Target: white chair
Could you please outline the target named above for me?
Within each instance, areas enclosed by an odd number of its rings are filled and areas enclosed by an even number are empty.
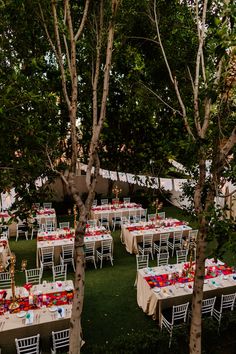
[[[46,232],[50,232],[55,230],[55,225],[53,221],[51,221],[47,220],[45,226],[45,230]]]
[[[157,266],[168,265],[169,263],[169,252],[164,252],[160,253],[157,253]]]
[[[54,265],[54,247],[50,246],[52,247],[42,247],[41,250],[41,256],[40,263],[42,270],[42,272],[44,268],[48,267],[52,268]]]
[[[187,238],[188,244],[188,248],[192,246],[196,247],[196,243],[198,234],[198,230],[197,229],[195,230],[189,230]]]
[[[97,206],[97,199],[94,199],[92,206],[95,207]]]
[[[177,265],[179,263],[187,262],[188,250],[189,249],[185,249],[181,250],[176,250],[177,261]]]
[[[140,211],[140,221],[145,222],[147,218],[147,209],[144,209]]]
[[[172,251],[172,258],[174,254],[174,250],[178,249],[182,249],[182,242],[183,232],[181,231],[175,231],[173,234],[173,242],[169,241],[171,240],[169,238],[168,246]]]
[[[101,248],[96,250],[96,258],[100,260],[100,268],[102,268],[103,260],[104,259],[109,259],[113,267],[113,262],[112,245],[112,240],[102,240],[101,243]]]
[[[2,272],[4,273],[0,273],[0,289],[9,288],[11,287],[11,280],[10,273],[8,272]]]
[[[99,222],[100,226],[102,226],[107,227],[105,228],[109,230],[109,214],[105,213],[102,213],[100,219],[99,217]]]
[[[31,241],[36,233],[36,238],[38,233],[38,232],[40,229],[40,225],[36,222],[34,222],[31,227]]]
[[[145,268],[148,268],[149,262],[149,254],[141,255],[137,254],[136,257],[136,266],[137,270]],[[136,279],[134,285],[135,287],[137,283],[137,277],[136,275]]]
[[[59,228],[61,229],[65,229],[63,228],[68,229],[70,228],[70,222],[62,222],[60,223],[59,224]]]
[[[144,268],[148,268],[149,264],[149,254],[142,255],[138,255],[137,253],[136,258],[136,262],[137,270]]]
[[[213,297],[213,298],[206,299],[202,301],[202,315],[209,314],[210,314],[211,318],[213,316],[213,312],[215,304],[216,298],[217,297]]]
[[[38,333],[37,335],[29,337],[27,337],[19,339],[15,339],[17,354],[39,354],[39,344],[40,336]]]
[[[52,203],[51,202],[49,203],[50,202],[47,202],[43,203],[43,208],[46,209],[51,209],[52,207]]]
[[[0,235],[8,239],[9,239],[9,234],[10,236],[9,231],[9,226],[5,225],[1,225],[0,228]]]
[[[112,204],[119,204],[119,198],[113,198],[112,200]]]
[[[89,219],[91,220],[87,220],[87,225],[88,223],[89,227],[94,228],[97,226],[97,220],[95,219]]]
[[[159,219],[165,219],[165,212],[158,212],[157,215]]]
[[[108,199],[101,199],[101,205],[107,205],[108,203]]]
[[[41,283],[42,275],[42,268],[37,268],[33,269],[26,269],[25,271],[26,283],[40,284]]]
[[[18,239],[21,235],[25,235],[23,236],[27,239],[25,240],[28,240],[28,228],[27,223],[22,222],[24,221],[19,221],[21,222],[17,223],[17,230],[16,237],[16,241],[18,241]]]
[[[137,212],[138,211],[130,210],[129,211],[128,219],[129,223],[135,223],[136,222],[136,218]]]
[[[222,318],[224,310],[232,311],[234,310],[234,306],[236,298],[236,293],[232,293],[232,294],[225,295],[221,295],[221,299],[219,308],[214,307],[213,313],[213,317],[218,321],[218,330],[219,330],[221,323]]]
[[[187,303],[175,306],[172,307],[172,311],[171,318],[169,319],[162,314],[161,315],[161,321],[160,325],[162,331],[163,327],[165,327],[169,333],[170,337],[169,342],[169,348],[171,345],[172,338],[173,332],[173,328],[181,323],[181,322],[186,323],[187,315],[189,304],[189,302],[187,302]]]
[[[148,221],[156,222],[156,214],[148,214]]]
[[[66,281],[67,277],[67,264],[63,264],[55,266],[52,267],[53,277],[53,282],[55,282],[59,280]]]
[[[121,227],[122,223],[122,212],[115,212],[114,215],[114,217],[112,217],[112,223],[113,231],[115,231],[116,227],[117,226]]]
[[[168,245],[170,234],[171,233],[161,233],[159,239],[160,240],[155,241],[154,244],[154,252],[160,253],[164,251],[164,252],[168,252]]]
[[[72,264],[73,270],[75,271],[74,251],[74,246],[73,244],[69,244],[67,245],[63,245],[62,248],[62,252],[60,256],[60,263],[63,264]]]
[[[143,240],[141,244],[139,242],[138,247],[138,249],[139,253],[143,255],[146,254],[151,254],[152,260],[153,258],[153,234],[149,234],[147,235],[143,235]]]
[[[62,348],[64,353],[68,351],[69,343],[69,334],[70,330],[69,329],[65,329],[63,330],[54,332],[53,330],[52,333],[52,343],[51,354],[56,354],[57,352],[57,350],[58,348],[60,353]]]
[[[130,203],[131,199],[130,197],[124,197],[123,199],[123,203],[126,204],[126,203]]]
[[[85,261],[93,261],[95,269],[97,269],[96,263],[95,250],[95,241],[90,241],[92,242],[85,242],[84,248],[85,256]]]

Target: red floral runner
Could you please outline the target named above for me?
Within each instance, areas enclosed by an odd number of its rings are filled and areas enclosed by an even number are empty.
[[[17,303],[20,304],[18,308],[14,310],[9,310],[9,305],[11,304],[11,300],[6,299],[8,300],[2,299],[0,301],[0,314],[2,314],[7,311],[10,311],[10,313],[16,313],[21,311],[25,311],[42,308],[40,307],[44,305],[47,307],[64,305],[69,304],[71,303],[73,298],[74,293],[73,289],[69,291],[55,292],[54,293],[35,295],[32,296],[32,303],[29,303],[29,297],[21,297],[17,299]],[[0,293],[4,298],[4,292],[6,293],[5,289],[4,291],[3,289]]]
[[[130,204],[125,204],[121,203],[123,204],[113,204],[109,207],[105,206],[105,207],[100,206],[94,207],[91,208],[92,211],[107,211],[120,209],[125,208],[139,208],[143,206],[140,204],[136,204],[128,205]]]
[[[131,226],[127,227],[127,230],[132,231],[146,230],[153,229],[157,229],[161,227],[159,226],[169,227],[173,227],[185,225],[185,222],[181,221],[172,221],[174,222],[169,222],[162,225],[161,224],[155,225],[157,224],[150,224],[143,226]]]
[[[187,272],[189,267],[187,263],[186,265],[185,263],[183,271],[181,276],[179,272],[175,272],[170,274],[164,274],[145,277],[144,278],[147,282],[151,288],[158,287],[163,287],[176,284],[177,283],[185,283],[192,282],[194,279],[194,271],[188,272]],[[227,275],[232,274],[234,273],[231,267],[226,266],[228,265],[224,265],[222,266],[206,267],[206,272],[205,279],[207,279],[214,278],[221,275]]]

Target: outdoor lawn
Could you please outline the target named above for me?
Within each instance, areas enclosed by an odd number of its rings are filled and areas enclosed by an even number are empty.
[[[136,273],[136,262],[135,255],[128,254],[120,241],[120,229],[112,233],[114,240],[114,266],[112,267],[109,262],[105,262],[103,268],[95,270],[92,263],[87,265],[86,270],[85,300],[82,321],[83,332],[85,343],[82,352],[87,354],[98,353],[177,353],[188,353],[188,342],[187,331],[177,332],[174,338],[171,350],[168,349],[168,337],[165,333],[161,334],[156,322],[144,314],[142,310],[138,307],[136,299],[136,289],[134,285]],[[213,354],[231,354],[235,353],[236,343],[232,329],[236,330],[236,319],[232,317],[225,324],[222,328],[221,336],[218,336],[216,322],[208,320],[204,325],[203,339],[205,351],[202,353]],[[36,244],[36,239],[27,241],[21,239],[17,242],[11,240],[10,243],[11,250],[16,253],[17,261],[17,269],[20,269],[20,265],[22,258],[27,259],[29,269],[35,267]],[[176,208],[172,207],[165,208],[167,216],[175,217],[181,220],[188,220],[187,216]],[[19,272],[15,275],[17,284],[24,284],[25,280],[23,273]],[[235,262],[235,258],[228,251],[224,260],[225,262]],[[42,279],[52,280],[52,276],[50,271],[46,271]],[[73,279],[72,267],[69,271],[68,279]],[[151,266],[155,265],[157,261],[151,261]],[[222,338],[224,338],[224,347],[221,346]],[[58,220],[65,220],[65,217],[59,217]],[[171,263],[175,263],[175,259],[171,259]],[[227,331],[230,325],[232,330]],[[192,224],[190,225],[196,228],[196,225]]]

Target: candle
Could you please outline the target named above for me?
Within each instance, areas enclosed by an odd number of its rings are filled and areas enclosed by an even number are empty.
[[[29,305],[32,305],[33,303],[33,296],[31,295],[29,295]]]
[[[46,294],[43,294],[43,302],[46,302],[47,301],[47,297]]]
[[[168,274],[168,280],[171,280],[172,275],[170,274]]]

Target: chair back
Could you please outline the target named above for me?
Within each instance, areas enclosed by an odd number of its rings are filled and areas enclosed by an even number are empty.
[[[70,228],[70,222],[61,222],[60,224],[59,222],[59,227],[60,229],[64,229],[65,227],[65,229]]]
[[[202,301],[202,314],[206,314],[210,313],[212,317],[213,313],[213,311],[216,299],[216,297],[214,297],[212,298],[206,299]]]
[[[172,313],[172,323],[173,325],[176,321],[183,320],[185,322],[186,322],[187,314],[189,303],[188,301],[187,303],[179,305],[173,306]]]
[[[40,284],[41,283],[42,273],[42,269],[40,268],[36,268],[34,269],[26,269],[25,271],[26,283]]]
[[[45,224],[46,232],[49,232],[54,231],[55,227],[53,221],[46,221],[46,226]]]
[[[67,259],[74,258],[74,245],[72,244],[68,244],[70,245],[63,245],[62,248],[62,255],[63,259]]]
[[[160,246],[164,246],[168,245],[169,237],[170,237],[170,233],[161,233],[160,236],[159,246],[162,247]]]
[[[88,223],[89,227],[96,227],[97,225],[97,220],[93,219],[89,219],[91,220],[87,220],[87,225]]]
[[[95,207],[97,206],[97,199],[94,199],[92,206]]]
[[[67,275],[67,264],[60,264],[62,265],[53,266],[52,270],[53,272],[53,280],[54,282],[58,280],[61,280],[66,281]]]
[[[131,223],[136,221],[136,219],[137,211],[135,210],[129,210],[129,215],[128,218],[130,223],[131,221]]]
[[[136,255],[136,262],[137,270],[140,269],[144,268],[148,268],[149,264],[149,254],[144,254],[146,255]]]
[[[161,212],[157,213],[158,218],[161,219],[165,219],[165,212]]]
[[[51,209],[52,207],[52,203],[50,202],[47,202],[43,203],[43,208],[46,209]]]
[[[148,214],[148,221],[154,221],[152,222],[156,221],[156,214]]]
[[[101,205],[105,205],[108,204],[108,199],[101,199]]]
[[[0,273],[0,288],[2,289],[6,288],[10,288],[11,286],[11,280],[10,273],[8,272],[2,272],[4,273]]]
[[[236,297],[236,293],[232,293],[234,294],[222,295],[221,298],[221,305],[220,312],[222,312],[222,310],[230,308],[231,311],[233,311],[234,306]]]
[[[95,241],[90,241],[92,242],[85,242],[85,259],[87,256],[90,257],[95,255]]]
[[[38,334],[35,336],[27,337],[19,339],[15,339],[17,354],[39,354],[39,343],[40,335]]]
[[[112,252],[112,240],[102,240],[101,243],[101,253],[103,254],[107,253],[106,254],[108,253],[111,254]]]
[[[182,242],[183,232],[184,231],[175,231],[173,234],[173,241],[174,245],[176,243],[180,243]]]
[[[53,330],[52,334],[53,352],[56,353],[56,350],[59,349],[64,348],[69,346],[69,329],[64,329],[66,330],[63,330],[55,332]]]
[[[147,209],[144,209],[140,210],[140,221],[146,221],[147,213]]]
[[[168,265],[169,263],[169,252],[160,252],[162,253],[157,253],[157,266]]]
[[[123,199],[123,203],[126,204],[126,203],[130,203],[131,199],[130,197],[124,197]]]
[[[51,247],[43,247],[41,248],[41,252],[42,262],[44,263],[53,262],[54,252],[54,248],[53,246]]]
[[[144,250],[146,248],[152,248],[153,244],[153,234],[149,234],[147,235],[143,235],[143,246]]]
[[[188,250],[186,249],[182,250],[176,250],[177,262],[178,263],[187,262]]]
[[[199,230],[189,230],[188,237],[189,242],[195,242],[197,241],[198,231]]]

